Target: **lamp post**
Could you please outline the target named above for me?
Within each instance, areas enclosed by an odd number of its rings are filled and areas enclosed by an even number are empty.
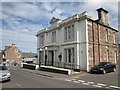
[[[39,69],[41,65],[41,54],[42,48],[40,48],[39,51]]]
[[[44,48],[45,52],[45,67],[47,62],[47,57],[46,53],[47,47]]]

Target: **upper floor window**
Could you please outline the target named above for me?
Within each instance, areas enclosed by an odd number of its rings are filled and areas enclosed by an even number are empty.
[[[106,29],[106,42],[108,42],[108,29]]]
[[[66,27],[65,26],[64,31],[65,41],[72,40],[74,40],[74,25],[70,25]]]
[[[18,52],[18,49],[15,49],[15,52]]]
[[[17,58],[20,58],[21,56],[21,54],[18,54]]]
[[[56,31],[53,31],[52,34],[52,41],[53,43],[56,42]]]
[[[44,45],[44,35],[40,36],[40,44],[41,46]]]
[[[114,39],[113,43],[116,44],[116,33],[113,33],[113,41]]]

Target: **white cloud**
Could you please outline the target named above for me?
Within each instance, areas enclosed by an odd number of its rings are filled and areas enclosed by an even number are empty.
[[[31,35],[19,32],[10,30],[9,31],[7,30],[3,30],[2,35],[2,41],[3,49],[5,45],[9,45],[13,43],[15,43],[19,49],[23,51],[24,52],[27,50],[36,52],[36,45],[37,41],[35,35]]]
[[[4,20],[6,21],[8,25],[3,27],[3,39],[5,40],[3,43],[3,45],[12,43],[16,43],[23,51],[33,50],[33,48],[35,52],[36,48],[36,39],[35,35],[38,31],[47,26],[48,22],[52,19],[53,16],[59,18],[64,19],[70,16],[74,15],[78,13],[82,13],[84,11],[88,11],[88,15],[93,17],[91,18],[93,19],[97,19],[97,14],[96,9],[99,9],[97,8],[102,7],[109,11],[109,17],[110,23],[112,26],[117,28],[117,24],[118,16],[117,18],[118,10],[118,6],[117,2],[99,2],[95,0],[86,0],[85,2],[79,3],[59,3],[57,2],[53,3],[47,2],[43,3],[37,2],[29,3],[17,2],[19,3],[14,2],[8,3],[3,3],[3,11],[2,15]],[[6,5],[6,4],[10,4],[11,5]]]

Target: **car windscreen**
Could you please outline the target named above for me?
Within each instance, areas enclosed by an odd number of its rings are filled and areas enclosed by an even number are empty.
[[[4,66],[0,66],[0,70],[9,70]]]
[[[97,65],[99,66],[103,66],[107,64],[106,62],[101,62]]]

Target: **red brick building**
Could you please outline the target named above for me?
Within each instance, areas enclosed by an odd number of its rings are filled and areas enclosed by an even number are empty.
[[[108,12],[105,10],[101,8],[96,11],[98,11],[98,15],[99,19],[95,21],[96,20],[88,19],[88,45],[89,43],[88,48],[88,53],[89,63],[89,67],[91,67],[99,63],[100,62],[111,62],[116,64],[118,59],[118,31],[109,26],[107,15]]]
[[[14,45],[16,44],[11,44],[13,45],[5,46],[5,49],[3,55],[3,59],[6,59],[6,64],[11,64],[15,62],[19,65],[20,63],[21,65],[22,59],[22,52]]]

